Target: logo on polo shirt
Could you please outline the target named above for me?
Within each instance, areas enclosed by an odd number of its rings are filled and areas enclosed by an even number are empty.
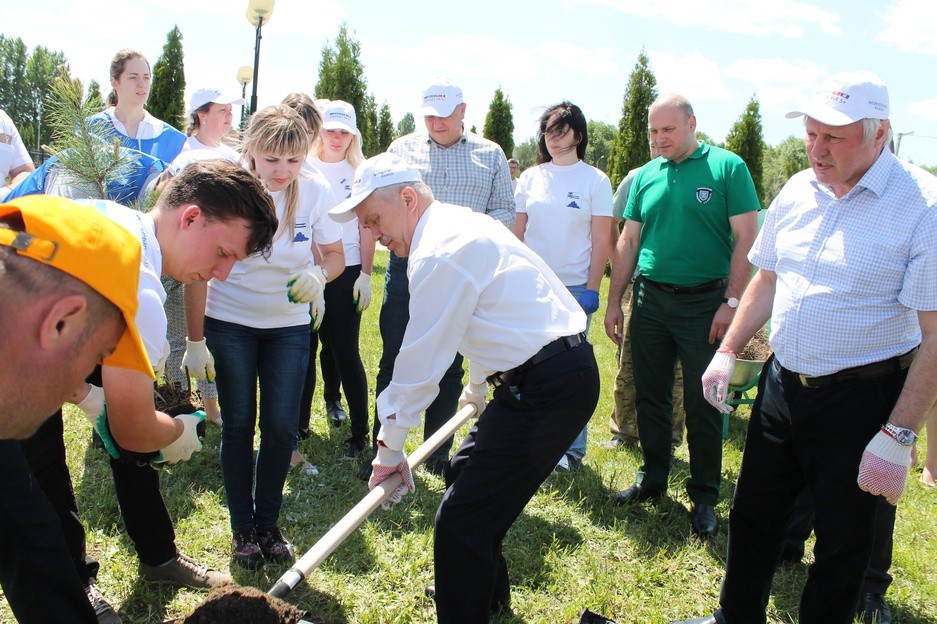
[[[712,197],[713,191],[711,188],[705,187],[699,187],[696,191],[696,198],[699,203],[704,204],[708,203]]]
[[[568,201],[566,207],[577,209],[582,209],[580,204],[582,197],[580,193],[572,192],[568,192],[566,198]]]

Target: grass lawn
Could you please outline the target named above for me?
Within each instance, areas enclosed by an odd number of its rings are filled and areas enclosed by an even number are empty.
[[[506,537],[505,550],[511,573],[515,617],[492,620],[504,623],[575,623],[585,607],[620,622],[668,622],[672,619],[707,614],[716,606],[724,562],[729,501],[738,472],[748,410],[731,418],[730,436],[725,444],[723,498],[717,509],[721,524],[717,538],[703,545],[691,537],[688,519],[689,501],[682,486],[688,472],[686,444],[679,449],[667,500],[626,509],[609,503],[609,493],[630,486],[641,459],[637,450],[604,451],[616,364],[614,347],[603,331],[604,306],[595,315],[591,332],[602,374],[602,392],[590,429],[590,447],[584,466],[576,473],[550,477]],[[378,511],[287,598],[323,622],[376,623],[435,622],[434,607],[422,589],[433,580],[432,549],[433,518],[444,488],[442,480],[421,469],[416,472],[417,493],[388,512]],[[66,439],[76,495],[88,533],[88,551],[102,564],[98,583],[127,623],[157,623],[189,613],[204,597],[200,592],[146,584],[138,579],[132,545],[124,533],[105,456],[90,447],[89,423],[73,412],[66,413]],[[204,449],[192,461],[162,471],[162,490],[174,520],[180,549],[205,563],[231,572],[239,583],[268,590],[287,567],[269,564],[256,574],[231,567],[228,520],[218,456],[220,431],[210,425]],[[293,469],[288,478],[280,524],[301,555],[366,493],[366,485],[355,477],[356,463],[341,460],[348,425],[337,431],[326,422],[320,389],[315,402],[314,434],[301,448],[322,473],[310,478]],[[928,491],[919,483],[920,469],[914,468],[898,513],[892,574],[896,577],[887,597],[898,622],[904,624],[937,622],[937,575],[933,574],[937,553],[937,491]],[[769,609],[769,622],[796,622],[800,588],[806,577],[806,564],[782,568],[777,575]],[[381,351],[377,323],[387,251],[376,256],[373,305],[365,314],[361,345],[369,382],[373,384]],[[5,601],[0,602],[0,622],[14,621]],[[411,451],[423,438],[415,432],[408,441]]]

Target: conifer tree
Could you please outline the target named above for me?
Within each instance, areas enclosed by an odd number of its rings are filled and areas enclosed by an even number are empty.
[[[753,180],[760,201],[765,205],[764,200],[763,173],[764,143],[759,104],[755,95],[753,95],[747,105],[745,111],[733,126],[726,140],[726,148],[736,153],[745,161]]]
[[[513,157],[514,149],[514,141],[513,137],[514,125],[512,114],[512,105],[499,87],[495,92],[486,117],[483,129],[483,136],[488,139],[500,145],[507,158]]]
[[[647,117],[649,107],[657,97],[656,78],[649,66],[649,60],[643,48],[630,75],[623,103],[622,115],[618,127],[618,132],[610,150],[608,167],[606,172],[612,182],[612,188],[616,188],[619,183],[631,169],[645,164],[650,158]]]
[[[167,35],[167,39],[160,56],[152,68],[152,81],[150,94],[147,103],[147,110],[154,116],[165,121],[183,132],[187,126],[184,96],[185,88],[184,63],[181,31],[175,26]]]

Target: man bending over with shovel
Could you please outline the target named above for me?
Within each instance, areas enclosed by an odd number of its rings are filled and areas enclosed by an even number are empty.
[[[409,429],[419,425],[420,414],[435,399],[439,381],[457,351],[470,360],[469,379],[458,404],[475,406],[479,419],[452,460],[447,489],[436,516],[434,546],[437,618],[440,623],[487,622],[491,610],[508,610],[510,598],[507,567],[500,548],[507,531],[592,414],[598,399],[599,377],[592,347],[585,338],[586,318],[578,304],[546,264],[499,223],[466,208],[439,203],[415,169],[393,154],[380,154],[359,165],[350,197],[329,212],[336,221],[345,222],[357,216],[374,237],[398,256],[409,257],[410,318],[395,365],[392,382],[376,399],[381,426],[370,488],[399,472],[404,481],[389,498],[395,503],[415,488],[403,448]],[[492,401],[486,405],[489,383],[494,389]]]

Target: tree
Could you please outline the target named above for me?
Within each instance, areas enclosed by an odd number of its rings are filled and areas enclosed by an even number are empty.
[[[518,161],[520,171],[537,164],[538,143],[536,139],[532,137],[515,147],[514,156]]]
[[[714,141],[705,131],[697,130],[694,135],[696,140],[700,141],[712,146],[723,147],[725,146]]]
[[[95,80],[91,79],[88,84],[85,99],[86,108],[93,114],[105,109],[106,105],[102,96],[99,83]]]
[[[37,46],[33,51],[27,62],[26,73],[26,83],[28,87],[28,91],[24,101],[27,107],[26,111],[30,120],[19,128],[22,137],[27,145],[32,144],[32,149],[37,150],[43,145],[51,142],[51,131],[44,118],[45,108],[45,103],[51,84],[57,75],[68,75],[68,68],[66,64],[64,55],[60,52],[52,52],[42,46]]]
[[[803,137],[791,135],[776,146],[765,146],[763,161],[763,182],[765,205],[769,205],[790,177],[810,166],[807,156]]]
[[[342,23],[332,48],[328,43],[323,46],[319,69],[319,78],[314,90],[315,97],[346,101],[354,107],[357,115],[358,126],[362,137],[362,148],[366,156],[377,152],[371,152],[376,145],[376,126],[377,116],[373,97],[368,95],[364,67],[360,59],[361,44],[350,35],[346,24]]]
[[[0,106],[13,120],[28,146],[30,145],[28,137],[23,133],[23,125],[32,121],[29,115],[28,103],[29,95],[27,88],[26,69],[28,58],[27,48],[22,40],[18,37],[14,39],[0,35],[0,68],[3,78],[0,82]]]
[[[763,182],[763,159],[765,143],[764,144],[759,102],[754,94],[747,104],[745,111],[732,127],[726,139],[726,148],[739,155],[747,165],[756,189],[761,205],[765,206],[765,201]]]
[[[514,125],[512,114],[512,105],[499,87],[495,92],[484,122],[483,133],[484,137],[500,145],[503,151],[508,158],[512,157],[514,150],[514,141],[513,137]]]
[[[397,123],[397,135],[402,136],[414,132],[416,128],[415,121],[411,112],[407,112],[403,118]]]
[[[182,45],[182,34],[176,25],[168,34],[166,43],[160,56],[152,69],[152,84],[147,104],[147,108],[152,115],[165,121],[180,130],[184,131],[187,125],[184,97],[185,85],[183,52]]]
[[[396,137],[394,126],[389,105],[385,102],[382,106],[379,114],[377,126],[377,137],[378,151],[382,152],[386,151],[390,144]]]
[[[618,126],[618,133],[611,147],[608,162],[607,173],[612,183],[612,187],[616,188],[621,179],[633,168],[643,165],[650,159],[647,117],[649,107],[657,97],[656,78],[649,66],[649,60],[643,48],[630,75],[623,103],[622,116]]]
[[[611,124],[599,121],[590,120],[587,125],[588,137],[588,143],[585,154],[585,161],[598,169],[605,171],[608,166],[608,160],[611,146],[616,134],[616,128]]]

